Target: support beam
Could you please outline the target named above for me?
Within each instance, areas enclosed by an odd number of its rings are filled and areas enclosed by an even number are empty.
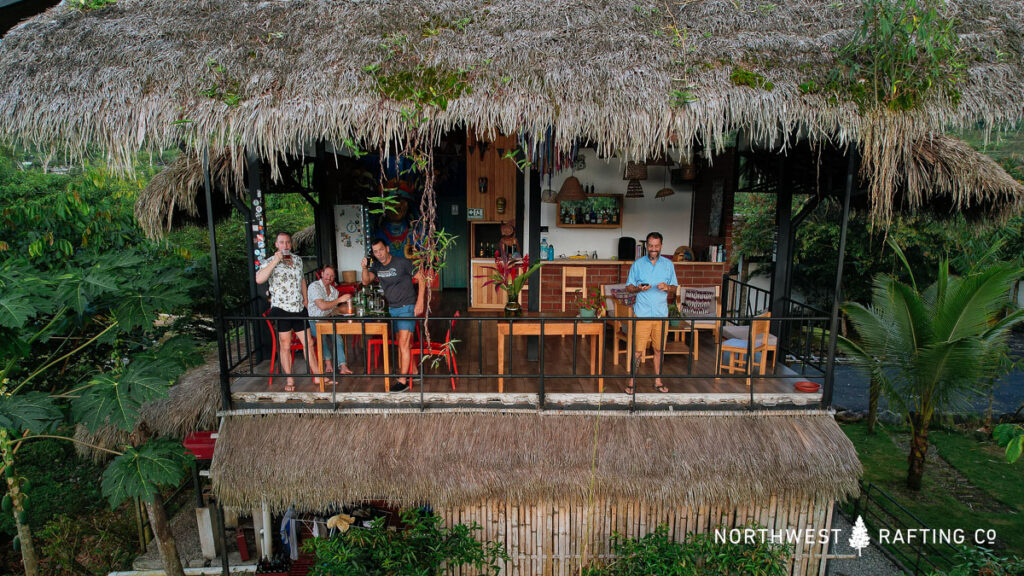
[[[262,204],[261,179],[262,163],[258,156],[247,150],[246,155],[247,205],[232,197],[233,203],[244,219],[247,259],[249,278],[249,293],[253,308],[244,313],[255,316],[262,312],[258,299],[259,295],[259,289],[256,280],[256,270],[257,234],[266,234],[261,228],[263,222],[253,217],[254,207]],[[253,331],[253,349],[250,353],[255,354],[257,363],[263,361],[263,353],[264,333],[261,327]]]
[[[826,408],[832,405],[835,375],[834,374],[839,322],[839,312],[842,296],[842,282],[845,254],[845,247],[847,235],[851,198],[856,180],[858,153],[857,149],[851,145],[848,155],[848,164],[845,184],[837,267],[835,287],[830,324],[827,360],[822,399],[822,406]]]
[[[206,205],[207,220],[210,248],[210,255],[215,313],[215,325],[218,347],[219,372],[221,389],[222,410],[231,410],[230,387],[228,372],[227,348],[225,335],[223,305],[220,284],[217,253],[216,230],[214,220],[209,162],[209,152],[207,148],[203,153],[202,165]]]
[[[524,198],[527,192],[529,196],[529,215],[528,222],[530,230],[524,232],[524,239],[528,245],[524,247],[530,258],[530,262],[537,262],[542,258],[540,251],[540,217],[541,203],[540,196],[541,186],[539,173],[529,168],[524,172],[519,172],[517,179],[517,197]],[[527,310],[537,312],[540,308],[540,269],[528,279],[528,293]],[[527,336],[527,360],[536,362],[539,358],[539,337],[533,336]],[[529,190],[524,190],[527,177],[529,181]]]
[[[786,158],[781,157],[778,172],[778,186],[776,192],[776,225],[775,229],[774,264],[771,286],[769,309],[773,318],[784,318],[789,316],[789,307],[788,302],[791,296],[792,267],[793,263],[795,235],[792,220],[792,206],[793,198],[792,189],[786,182]],[[789,324],[781,322],[774,325],[772,331],[778,337],[778,350],[788,350],[789,341]]]

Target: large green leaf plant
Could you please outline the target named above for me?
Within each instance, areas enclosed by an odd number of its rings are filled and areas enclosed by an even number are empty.
[[[199,359],[190,338],[175,333],[174,322],[157,322],[161,315],[179,312],[189,304],[189,290],[195,285],[171,249],[147,242],[130,216],[130,198],[119,198],[126,188],[89,172],[77,178],[13,171],[5,164],[0,169],[0,255],[0,463],[5,474],[10,508],[14,515],[26,576],[35,576],[40,570],[24,510],[30,499],[25,479],[17,473],[17,451],[26,442],[44,438],[79,442],[62,432],[77,423],[93,431],[108,425],[127,432],[136,432],[142,405],[164,397],[179,376]],[[155,505],[160,508],[159,487],[179,482],[188,459],[180,444],[131,433],[134,444],[107,451],[116,456],[104,475],[103,493],[115,505],[125,498],[143,498],[152,519]],[[173,558],[163,557],[167,574],[183,574],[175,549]]]
[[[1008,312],[1010,288],[1023,275],[1020,268],[1010,263],[995,263],[961,276],[951,275],[946,259],[940,263],[935,282],[920,290],[909,265],[898,245],[890,245],[903,263],[910,280],[906,283],[890,275],[878,275],[874,281],[871,305],[849,302],[843,308],[853,330],[853,337],[840,337],[840,345],[853,361],[870,372],[893,407],[908,418],[911,428],[907,483],[909,489],[921,489],[931,421],[936,411],[950,407],[978,392],[983,382],[999,369],[998,354],[1005,346],[1011,327],[1024,320],[1024,308]]]

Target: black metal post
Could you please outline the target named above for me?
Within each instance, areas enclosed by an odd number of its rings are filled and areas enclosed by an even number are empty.
[[[831,315],[828,350],[822,400],[823,407],[830,407],[832,402],[834,383],[835,353],[837,345],[839,313],[842,295],[841,291],[847,233],[851,198],[855,182],[858,151],[852,144],[849,149],[848,164],[844,194],[835,289]]]
[[[788,317],[787,303],[790,293],[794,238],[792,226],[792,190],[786,183],[786,173],[785,158],[781,157],[777,176],[778,182],[776,189],[776,211],[775,248],[774,252],[775,262],[771,285],[771,299],[769,303],[769,309],[774,317]],[[786,326],[781,326],[782,331],[778,335],[780,350],[788,348]]]
[[[525,179],[528,175],[530,182],[529,229],[529,240],[527,249],[531,262],[536,262],[543,257],[540,253],[540,235],[541,183],[539,173],[528,168],[525,173],[521,171],[517,173],[517,198],[523,198],[525,194]],[[538,311],[540,303],[540,275],[543,271],[539,271],[528,279],[529,286],[527,307],[528,311]],[[534,336],[528,336],[526,358],[530,361],[538,361],[540,357],[538,350],[540,339]]]
[[[222,402],[222,409],[227,410],[231,409],[230,388],[228,370],[227,349],[224,328],[224,318],[218,266],[216,234],[213,210],[210,172],[209,167],[209,152],[207,148],[203,153],[202,163],[204,183],[210,250],[210,255],[215,311],[215,326],[218,345],[219,374],[220,378]]]
[[[257,244],[255,236],[254,225],[258,222],[252,217],[254,202],[262,203],[260,190],[262,164],[258,156],[250,152],[246,152],[246,167],[248,202],[244,211],[239,209],[245,220],[247,248],[247,257],[250,285],[250,299],[254,303],[253,308],[244,313],[255,316],[260,313],[259,308],[256,304],[259,293],[256,281],[256,273],[255,256]],[[253,333],[253,342],[249,353],[258,355],[258,363],[263,361],[263,329],[257,328]]]
[[[229,566],[228,551],[225,522],[223,507],[218,502],[216,508],[217,515],[220,528],[220,532],[222,547],[222,551],[221,555],[222,559],[222,576],[229,576],[230,572]]]

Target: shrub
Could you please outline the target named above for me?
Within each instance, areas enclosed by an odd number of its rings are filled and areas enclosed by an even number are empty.
[[[469,566],[476,572],[497,574],[508,557],[501,543],[484,543],[476,539],[471,533],[482,529],[475,523],[444,528],[442,517],[417,509],[402,511],[401,518],[402,528],[397,530],[388,529],[383,518],[374,520],[369,528],[354,527],[329,539],[317,538],[306,542],[305,549],[316,554],[317,562],[311,574],[315,576],[331,576],[339,574],[355,574],[369,576],[429,576],[442,574],[443,570]]]
[[[712,534],[688,534],[684,542],[676,542],[669,538],[667,525],[659,525],[654,532],[640,538],[628,538],[613,532],[611,546],[615,559],[605,563],[596,563],[586,567],[583,572],[584,576],[666,576],[733,575],[737,574],[771,576],[786,574],[790,551],[787,546],[765,542],[754,544],[733,544],[716,542]]]
[[[957,565],[945,572],[934,572],[931,576],[1010,576],[1024,574],[1024,559],[1015,556],[1004,558],[995,555],[991,550],[981,547],[965,547],[957,555]]]

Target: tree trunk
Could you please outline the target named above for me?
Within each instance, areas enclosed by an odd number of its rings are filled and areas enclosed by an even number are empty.
[[[25,494],[20,489],[20,485],[15,474],[7,478],[8,491],[12,499],[12,508],[25,572],[25,576],[39,576],[38,561],[34,547],[32,532],[29,525],[20,521],[24,507]]]
[[[910,418],[911,424],[911,431],[910,450],[908,458],[907,488],[917,491],[921,489],[928,444],[928,427],[929,423],[924,420],[920,413],[913,413]]]
[[[145,504],[152,529],[157,542],[166,576],[184,576],[183,568],[170,527],[164,503],[160,495],[156,494],[153,502]]]
[[[869,404],[867,420],[869,433],[875,433],[878,416],[878,405],[880,393],[880,384],[875,376],[871,376],[869,383]]]

